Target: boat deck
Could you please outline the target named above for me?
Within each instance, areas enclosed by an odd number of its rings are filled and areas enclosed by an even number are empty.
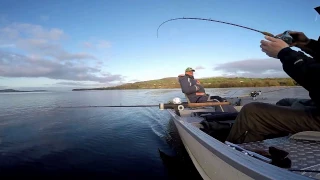
[[[290,169],[301,170],[305,170],[320,171],[320,141],[316,141],[300,140],[291,139],[287,136],[288,137],[283,137],[271,139],[267,139],[267,140],[255,142],[245,143],[238,145],[246,149],[260,149],[268,152],[268,148],[271,146],[287,151],[289,153],[288,158],[291,160],[292,164]],[[298,173],[302,175],[317,179],[320,179],[320,173],[314,172],[310,172],[294,171],[292,172]]]

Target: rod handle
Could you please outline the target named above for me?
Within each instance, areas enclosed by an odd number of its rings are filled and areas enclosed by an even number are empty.
[[[267,36],[275,37],[274,36],[274,35],[268,32],[260,32],[263,34]]]

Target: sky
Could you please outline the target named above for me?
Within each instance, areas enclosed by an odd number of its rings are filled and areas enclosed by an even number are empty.
[[[261,77],[289,77],[283,72],[281,64],[278,59],[270,58],[260,50],[260,41],[265,38],[262,34],[237,27],[222,24],[203,21],[187,20],[171,21],[161,26],[157,35],[157,29],[160,24],[168,19],[182,17],[191,17],[208,18],[242,25],[276,34],[282,33],[286,30],[294,30],[303,32],[310,38],[317,39],[320,34],[320,17],[313,8],[320,6],[319,1],[313,0],[266,0],[262,1],[250,0],[228,0],[224,1],[212,0],[152,0],[119,0],[115,1],[103,0],[73,0],[63,1],[54,0],[32,1],[2,0],[0,4],[0,88],[33,88],[40,87],[49,88],[58,87],[73,88],[114,86],[119,84],[178,76],[188,67],[196,68],[195,78],[223,76]]]

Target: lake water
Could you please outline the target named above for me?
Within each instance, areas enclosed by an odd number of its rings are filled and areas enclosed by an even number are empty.
[[[60,106],[114,105],[152,105],[167,102],[177,96],[184,100],[184,96],[178,88],[172,90],[126,90],[96,91],[21,93],[0,93],[0,177],[16,176],[69,177],[88,177],[92,179],[180,179],[184,178],[193,179],[201,179],[189,158],[180,140],[174,125],[168,112],[160,110],[156,107],[134,108],[56,108]],[[275,102],[279,99],[287,97],[308,98],[308,92],[299,87],[290,88],[278,87],[276,88],[239,88],[207,89],[207,93],[212,95],[229,96],[240,96],[249,93],[253,90],[262,90],[261,96],[271,102]],[[160,154],[159,149],[166,154]]]

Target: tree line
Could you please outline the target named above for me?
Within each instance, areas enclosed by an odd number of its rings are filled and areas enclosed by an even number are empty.
[[[282,86],[299,86],[292,78],[244,78],[240,77],[234,78],[214,77],[216,78],[204,78],[198,79],[204,88],[221,88],[244,87],[261,87]],[[105,90],[128,89],[167,89],[180,88],[180,85],[178,81],[178,78],[174,77],[169,77],[171,78],[166,78],[154,80],[137,82],[133,83],[129,83],[117,86],[111,87],[106,87],[87,89],[73,89],[73,91],[90,90]]]

